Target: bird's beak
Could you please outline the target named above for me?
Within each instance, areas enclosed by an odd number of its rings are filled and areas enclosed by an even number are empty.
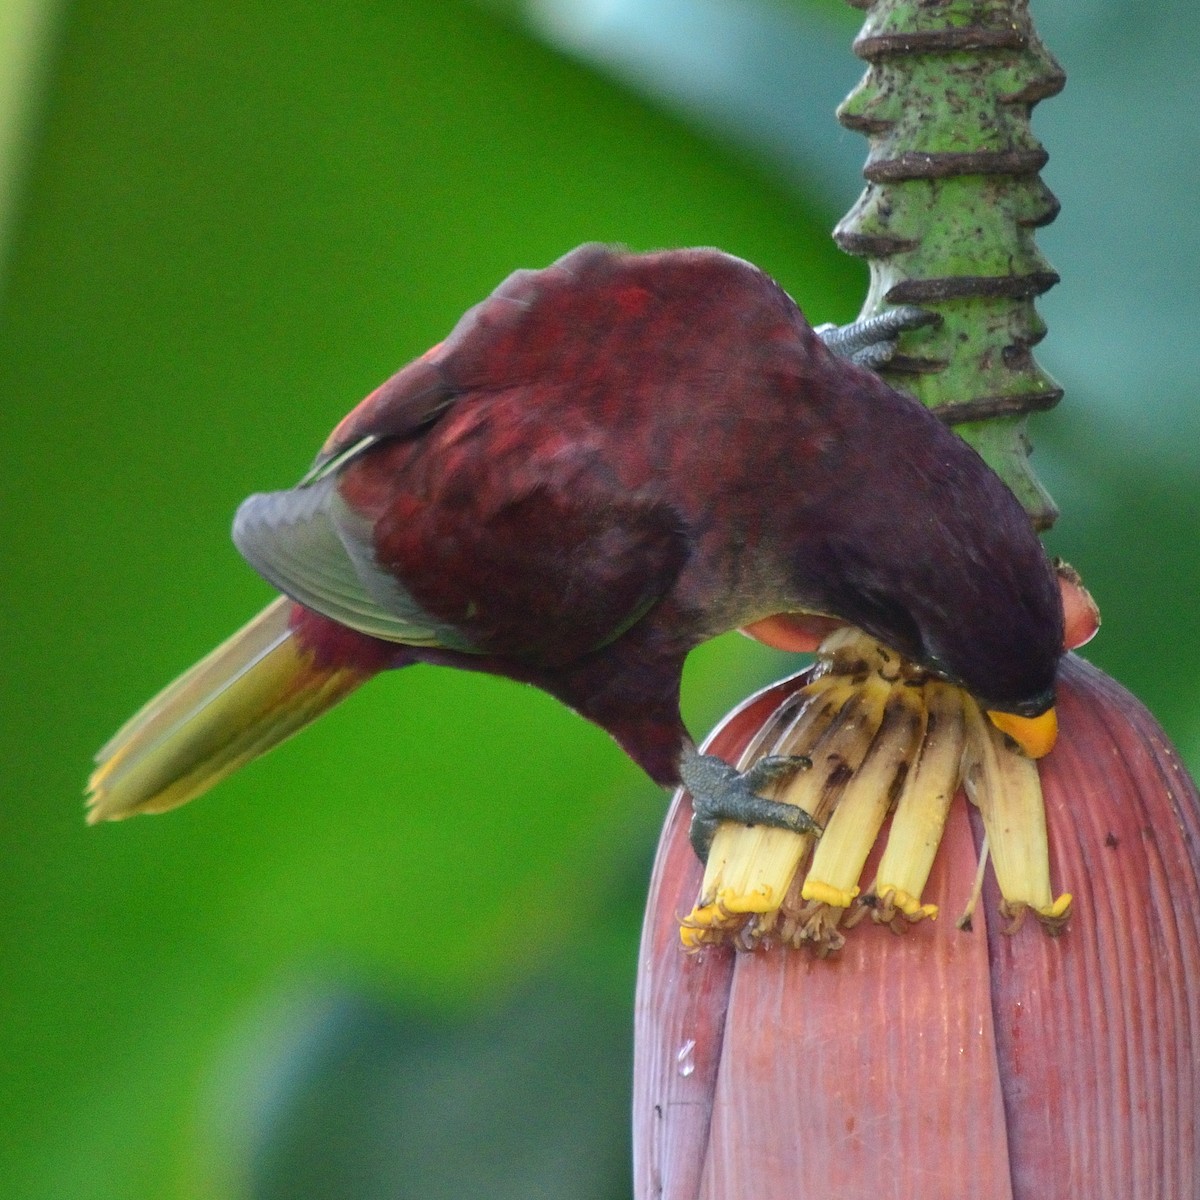
[[[988,710],[987,715],[994,725],[1014,740],[1027,756],[1034,759],[1040,758],[1051,752],[1057,737],[1057,717],[1055,708],[1051,707],[1041,714],[1033,717],[1027,717],[1003,711]]]

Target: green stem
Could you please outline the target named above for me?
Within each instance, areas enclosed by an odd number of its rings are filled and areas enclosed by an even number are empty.
[[[1037,38],[1025,0],[848,0],[869,13],[853,50],[870,65],[864,79],[838,109],[842,124],[868,135],[867,188],[833,233],[840,248],[869,260],[871,281],[863,316],[906,302],[937,311],[942,324],[904,335],[899,353],[884,373],[939,414],[976,448],[1016,493],[1039,529],[1051,525],[1058,511],[1028,464],[1027,413],[1051,407],[1062,396],[1058,384],[1037,365],[1030,350],[1046,333],[1033,301],[1059,279],[1034,244],[1034,230],[1054,219],[1059,205],[1038,175],[1048,156],[1029,128],[1032,106],[1062,89],[1065,74]]]

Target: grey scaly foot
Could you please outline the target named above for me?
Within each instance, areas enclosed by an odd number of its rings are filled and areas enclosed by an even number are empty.
[[[822,325],[815,330],[827,347],[836,355],[871,370],[878,370],[889,362],[895,353],[899,334],[940,321],[937,313],[906,304],[854,322],[846,326]]]
[[[693,746],[685,747],[680,762],[680,772],[684,785],[692,797],[693,817],[689,836],[697,855],[705,861],[719,822],[725,820],[747,825],[764,825],[800,833],[820,834],[821,826],[804,810],[794,805],[760,796],[757,790],[810,767],[812,761],[802,756],[771,756],[761,759],[749,770],[743,773],[716,756],[700,754]]]

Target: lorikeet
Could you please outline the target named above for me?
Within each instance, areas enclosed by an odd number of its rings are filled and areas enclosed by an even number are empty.
[[[755,795],[760,782],[698,752],[678,712],[682,663],[697,643],[739,626],[784,644],[827,617],[849,623],[972,692],[1006,730],[1038,752],[1048,748],[1064,623],[1056,577],[1022,507],[978,455],[923,407],[826,345],[779,285],[746,261],[709,249],[640,254],[585,244],[543,271],[519,271],[461,319],[446,340],[395,374],[342,419],[297,487],[249,497],[238,510],[232,536],[243,556],[284,595],[132,718],[102,750],[90,786],[93,821],[181,805],[307,723],[378,671],[423,662],[495,673],[538,686],[608,731],[655,782],[689,787],[698,813],[805,828],[807,815]]]

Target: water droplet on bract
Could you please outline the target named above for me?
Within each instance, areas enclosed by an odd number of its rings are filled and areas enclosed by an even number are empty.
[[[694,1039],[688,1039],[677,1053],[677,1059],[679,1074],[684,1077],[690,1076],[695,1071],[694,1052],[696,1043]]]

